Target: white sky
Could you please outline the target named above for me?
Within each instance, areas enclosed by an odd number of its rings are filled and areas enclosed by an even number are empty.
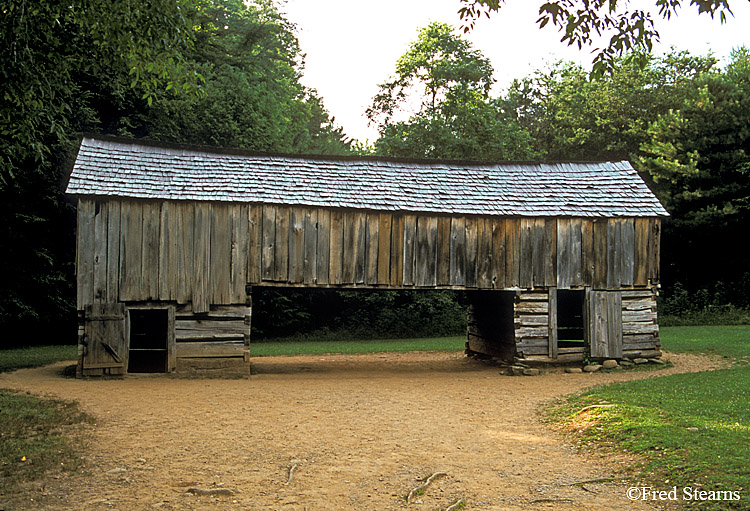
[[[418,29],[433,21],[446,22],[458,27],[461,23],[457,13],[462,4],[457,0],[289,0],[280,7],[287,18],[297,25],[297,35],[306,58],[303,84],[317,90],[328,110],[349,137],[373,142],[377,137],[376,129],[368,126],[364,114],[378,88],[394,72],[396,60],[416,38]],[[589,68],[592,57],[589,49],[578,50],[559,42],[561,35],[549,25],[540,31],[536,22],[540,0],[507,0],[506,5],[489,19],[481,17],[472,32],[464,36],[490,60],[495,70],[498,92],[516,78],[527,76],[549,63],[560,59],[573,60]],[[719,58],[725,58],[731,50],[744,44],[750,46],[750,1],[734,0],[730,4],[735,15],[724,25],[706,15],[698,16],[685,0],[686,7],[678,17],[668,21],[657,18],[661,41],[654,49],[658,53],[668,51],[671,46],[702,56],[711,51]],[[654,6],[654,0],[632,0],[632,5]]]

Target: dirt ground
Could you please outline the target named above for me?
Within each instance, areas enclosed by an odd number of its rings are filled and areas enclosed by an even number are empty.
[[[537,377],[500,376],[498,368],[457,353],[397,353],[390,354],[261,358],[253,360],[254,375],[237,379],[191,379],[133,375],[117,380],[64,378],[59,373],[66,363],[0,375],[0,386],[78,401],[97,421],[84,431],[84,468],[74,473],[61,472],[14,495],[0,496],[0,509],[99,510],[390,510],[395,509],[444,510],[462,498],[466,509],[497,510],[544,509],[632,510],[657,508],[628,500],[621,470],[633,460],[576,452],[561,434],[538,422],[537,409],[552,399],[596,384],[716,368],[721,362],[696,355],[667,355],[675,367],[660,371],[575,374],[548,372]],[[407,504],[405,496],[429,475],[442,472],[425,491]]]

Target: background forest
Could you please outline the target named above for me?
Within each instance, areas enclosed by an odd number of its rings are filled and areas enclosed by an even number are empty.
[[[74,342],[76,325],[74,259],[75,211],[63,192],[81,132],[90,132],[153,140],[289,153],[357,154],[478,160],[631,160],[673,216],[663,224],[661,314],[689,321],[750,322],[750,256],[744,247],[750,210],[750,50],[739,47],[722,66],[710,55],[693,55],[675,50],[662,57],[632,51],[615,58],[602,74],[563,61],[516,81],[498,96],[491,93],[493,65],[447,24],[435,23],[421,29],[365,112],[380,134],[371,147],[348,139],[327,112],[319,95],[299,83],[305,64],[293,27],[271,1],[212,0],[133,2],[122,0],[79,0],[36,2],[0,0],[0,36],[4,49],[0,57],[0,266],[6,270],[0,282],[0,321],[5,347],[20,344]],[[398,337],[461,333],[465,324],[463,295],[451,292],[286,291],[254,289],[254,338],[321,336]]]

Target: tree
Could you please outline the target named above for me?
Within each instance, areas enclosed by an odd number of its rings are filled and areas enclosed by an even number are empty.
[[[610,38],[606,46],[597,50],[593,63],[593,75],[600,76],[613,69],[616,57],[634,51],[650,52],[654,43],[660,39],[652,14],[648,11],[631,7],[626,0],[548,0],[540,5],[538,23],[540,29],[550,24],[564,34],[561,41],[580,48],[594,44],[596,38],[601,36]],[[506,0],[461,0],[464,5],[459,11],[460,18],[465,22],[464,31],[471,30],[476,20],[483,14],[489,16],[500,11]],[[690,0],[690,6],[695,7],[700,14],[706,14],[712,17],[718,16],[723,24],[728,14],[732,15],[728,0]],[[658,12],[658,17],[668,20],[677,15],[679,10],[688,0],[655,0],[654,4]]]
[[[703,73],[696,78],[680,106],[661,115],[649,128],[649,139],[642,144],[642,155],[636,160],[639,166],[650,173],[658,187],[660,196],[673,218],[664,231],[673,261],[672,278],[689,284],[692,289],[707,286],[717,281],[738,282],[750,266],[750,255],[737,247],[738,240],[745,239],[750,225],[750,51],[744,47],[732,53],[730,62],[723,70]],[[750,297],[746,293],[742,301],[750,304]]]
[[[536,72],[533,76],[513,82],[504,98],[506,111],[515,112],[519,123],[533,136],[535,149],[554,160],[584,159],[589,160],[618,159],[632,159],[639,153],[641,145],[651,137],[648,132],[649,124],[671,109],[679,108],[697,76],[712,69],[717,62],[712,56],[697,57],[684,52],[674,52],[659,58],[646,54],[625,56],[616,60],[609,75],[596,79],[580,66],[567,62],[559,62],[547,70]],[[644,62],[643,67],[635,62]]]
[[[451,26],[443,23],[433,23],[419,31],[417,39],[397,61],[395,76],[383,84],[366,113],[371,122],[378,124],[380,136],[375,144],[375,152],[391,156],[486,160],[523,159],[531,157],[529,136],[497,103],[489,98],[493,70],[489,61],[468,42],[460,38]]]

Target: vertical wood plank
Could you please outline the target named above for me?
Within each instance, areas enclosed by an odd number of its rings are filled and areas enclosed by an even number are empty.
[[[450,254],[450,285],[455,286],[462,286],[466,285],[466,226],[464,217],[452,217],[450,229],[451,233]]]
[[[330,241],[329,264],[329,283],[336,285],[341,284],[343,280],[344,223],[343,212],[340,210],[332,210],[330,213]]]
[[[648,243],[649,223],[647,218],[636,218],[634,221],[634,267],[633,284],[636,286],[646,286],[648,283],[648,256],[647,258]]]
[[[594,265],[593,287],[597,289],[603,289],[607,287],[608,264],[608,220],[605,218],[598,218],[593,221],[593,243]]]
[[[596,261],[594,253],[594,242],[593,221],[590,219],[582,219],[581,228],[582,258],[581,264],[582,266],[582,281],[584,286],[592,286],[594,281],[594,276],[596,265]]]
[[[558,328],[557,317],[558,303],[557,290],[555,287],[549,287],[548,298],[548,354],[550,358],[557,358],[558,354],[558,333],[557,326]]]
[[[252,284],[257,284],[261,282],[262,264],[262,254],[265,246],[263,239],[263,211],[261,206],[253,204],[248,206],[248,233],[247,274],[248,282]]]
[[[621,238],[621,224],[620,219],[612,218],[608,220],[607,243],[607,289],[617,289],[620,287],[621,267],[621,259],[619,255],[621,248],[620,242]]]
[[[330,210],[322,209],[317,209],[317,268],[316,279],[318,284],[329,284],[329,268],[331,253],[331,246],[330,242],[331,232],[331,215]]]
[[[305,227],[305,212],[303,208],[299,207],[290,207],[289,244],[288,243],[289,256],[289,273],[288,280],[292,283],[302,283],[304,279]]]
[[[572,218],[570,224],[570,248],[569,252],[570,270],[570,285],[578,287],[583,285],[582,270],[582,220],[579,218]]]
[[[492,220],[488,217],[482,217],[477,219],[478,250],[477,259],[477,287],[483,289],[492,289],[493,285],[492,274],[493,261],[492,240]]]
[[[386,285],[390,283],[391,246],[391,234],[392,214],[388,213],[379,213],[378,241],[378,253],[377,276],[377,283],[381,285]]]
[[[648,254],[648,265],[647,274],[652,284],[658,284],[660,277],[660,251],[661,219],[657,218],[651,218],[649,221]]]
[[[290,208],[285,206],[277,206],[276,211],[275,242],[274,263],[274,281],[279,282],[288,282],[289,278],[289,261],[290,217]]]
[[[505,229],[506,223],[503,218],[493,217],[492,222],[492,276],[493,288],[498,289],[504,289],[506,285],[506,236]]]
[[[557,282],[557,219],[552,217],[548,217],[544,220],[544,235],[543,258],[543,285],[547,287],[555,287]]]
[[[192,308],[194,313],[204,313],[209,311],[210,307],[211,281],[211,215],[212,207],[211,203],[197,202],[195,206],[194,231],[193,238],[194,245],[193,258],[193,279]]]
[[[249,282],[247,273],[248,267],[247,259],[249,251],[249,236],[250,232],[249,221],[249,210],[250,206],[246,204],[233,204],[230,210],[230,214],[232,226],[231,249],[231,302],[235,304],[245,304],[247,297],[246,286]]]
[[[437,253],[436,282],[438,286],[445,286],[450,285],[450,258],[451,236],[450,228],[451,220],[449,216],[442,216],[437,218]]]
[[[262,267],[261,272],[262,280],[273,280],[275,275],[276,230],[276,206],[264,205],[262,208],[262,241],[263,245],[262,252]]]
[[[368,213],[366,216],[366,235],[365,239],[366,255],[365,280],[367,284],[374,285],[378,283],[378,267],[379,245],[379,233],[380,215],[377,213]]]
[[[225,203],[214,203],[209,211],[210,217],[210,224],[209,287],[210,292],[209,303],[214,304],[232,304],[231,279],[232,232],[230,209],[230,205]]]
[[[607,336],[607,356],[611,358],[622,358],[623,339],[622,318],[622,305],[621,292],[612,291],[607,293],[607,325],[608,329]]]
[[[86,305],[93,304],[94,286],[93,278],[94,264],[95,226],[94,228],[95,205],[94,201],[79,198],[77,208],[77,252],[76,256],[77,290],[77,310],[83,310]]]
[[[571,220],[568,218],[558,218],[557,223],[557,288],[562,289],[570,289],[571,284],[570,271],[570,267],[571,263],[570,259],[571,241]]]
[[[357,237],[355,215],[355,211],[345,211],[343,214],[343,250],[342,273],[342,284],[354,284],[354,279],[357,250],[356,235]]]
[[[304,244],[303,267],[303,282],[306,284],[314,284],[318,282],[317,274],[318,264],[317,253],[318,255],[318,210],[313,208],[306,208],[304,211]]]
[[[522,218],[520,221],[520,263],[519,284],[521,288],[533,288],[533,283],[534,244],[534,232],[535,218]]]
[[[147,202],[142,204],[143,210],[143,226],[141,279],[145,294],[144,299],[151,300],[158,300],[159,258],[160,220],[160,203],[156,202]]]
[[[404,231],[404,216],[401,214],[394,214],[392,222],[391,234],[391,253],[390,276],[390,282],[392,286],[400,286],[403,282],[403,253]]]
[[[354,246],[355,250],[354,255],[354,280],[355,284],[364,284],[366,277],[366,255],[367,257],[366,242],[367,229],[366,220],[366,213],[357,210],[354,214]]]
[[[466,249],[465,268],[465,278],[467,287],[477,287],[478,242],[477,221],[477,217],[466,217],[465,224]]]
[[[620,280],[621,286],[632,286],[634,279],[635,236],[635,226],[633,218],[626,218],[621,220],[621,240],[620,238],[621,249],[619,254],[621,271]]]
[[[142,223],[142,203],[128,201],[121,204],[121,227],[120,260],[121,264],[120,273],[120,301],[136,301],[145,299],[145,295],[142,291],[143,287],[141,283],[142,239],[143,228]]]
[[[438,222],[437,217],[431,216],[417,216],[416,237],[416,256],[415,258],[416,270],[415,284],[420,287],[435,287],[437,280],[437,236]]]
[[[170,266],[170,258],[173,250],[170,244],[173,235],[172,231],[173,227],[170,220],[172,215],[174,214],[172,206],[169,201],[164,201],[161,206],[160,222],[159,241],[158,288],[158,299],[162,301],[170,301],[170,277],[174,270]]]
[[[175,306],[170,306],[167,310],[168,316],[167,337],[167,351],[168,355],[167,372],[174,372],[176,369],[176,346],[175,323]]]
[[[107,252],[108,230],[108,202],[96,202],[94,208],[94,234],[93,257],[93,303],[105,303],[107,295],[106,289],[107,283]]]
[[[417,223],[415,215],[409,214],[404,215],[403,248],[403,278],[402,283],[406,286],[413,286],[415,283],[416,231]]]
[[[535,218],[534,221],[532,234],[533,238],[532,259],[532,287],[537,288],[545,286],[545,264],[546,260],[545,243],[545,222],[544,218]]]
[[[117,302],[119,297],[119,268],[120,242],[121,202],[113,200],[109,202],[108,223],[107,269],[106,302],[111,303]]]
[[[177,303],[182,304],[186,304],[191,301],[193,297],[194,275],[194,257],[195,249],[194,245],[195,225],[195,203],[191,202],[175,203],[178,204],[178,227],[177,231],[178,277],[176,296]]]
[[[506,269],[506,288],[518,288],[520,279],[520,220],[517,218],[510,218],[506,220],[505,239]]]

